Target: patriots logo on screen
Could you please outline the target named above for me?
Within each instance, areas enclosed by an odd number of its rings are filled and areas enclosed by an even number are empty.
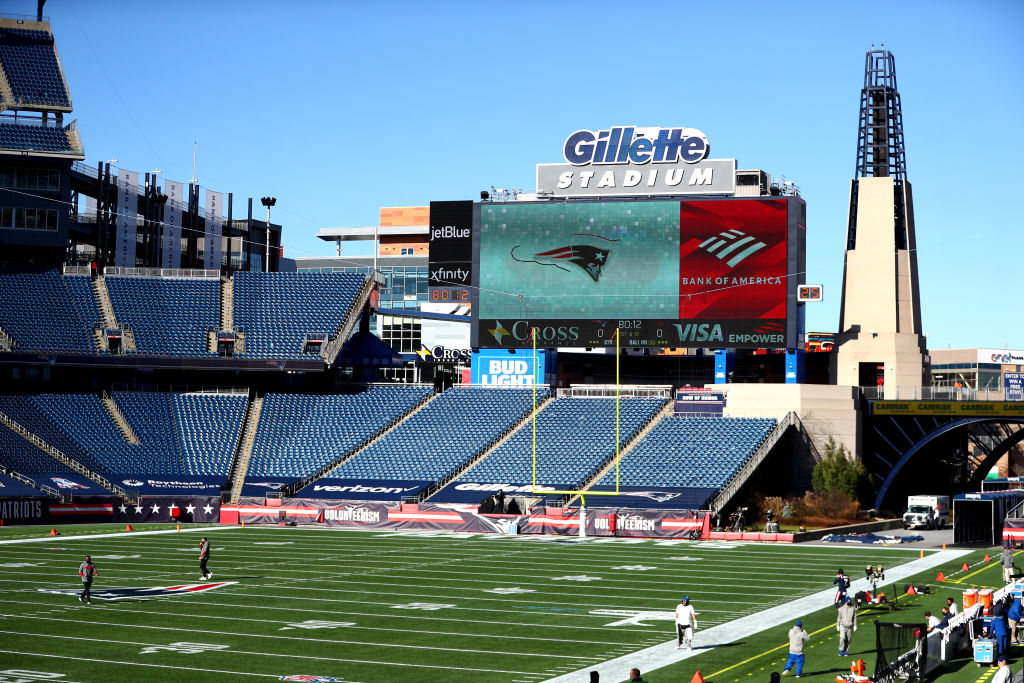
[[[737,229],[729,229],[707,239],[698,247],[714,255],[719,259],[726,262],[730,268],[734,268],[748,257],[765,248],[767,245]]]
[[[531,262],[543,265],[551,265],[568,272],[573,270],[566,265],[571,264],[590,276],[596,284],[611,254],[611,250],[605,247],[588,244],[573,244],[537,253],[530,258],[520,258],[516,253],[517,246],[512,249],[511,255],[514,260],[522,262]],[[595,238],[609,242],[616,242],[620,240],[606,238],[596,235],[574,234],[569,237]]]
[[[117,588],[95,589],[91,591],[91,596],[98,599],[111,600],[134,599],[144,600],[154,598],[201,593],[237,583],[232,581],[213,582],[198,584],[187,584],[163,587],[135,588]],[[61,589],[38,588],[37,591],[52,594],[77,596],[82,590],[74,588]]]

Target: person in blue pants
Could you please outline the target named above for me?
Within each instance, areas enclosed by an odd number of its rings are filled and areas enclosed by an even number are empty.
[[[802,627],[802,621],[798,620],[788,633],[789,641],[789,657],[782,673],[783,676],[788,675],[791,669],[795,666],[795,676],[799,678],[802,674],[805,659],[804,652],[804,643],[809,640],[809,635]]]
[[[1009,629],[1005,617],[1001,616],[997,616],[992,619],[991,626],[992,637],[996,640],[996,657],[1005,656],[1009,659],[1010,636]]]

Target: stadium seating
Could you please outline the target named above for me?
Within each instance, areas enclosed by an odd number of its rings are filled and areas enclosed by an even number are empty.
[[[81,275],[64,275],[63,280],[68,290],[73,305],[81,317],[84,325],[88,331],[97,325],[103,326],[102,317],[90,277]]]
[[[84,298],[71,294],[68,285],[57,270],[34,273],[0,273],[0,327],[15,339],[19,351],[38,351],[89,354],[95,353],[95,344],[90,332],[96,311],[87,310]],[[72,286],[79,287],[77,280]]]
[[[394,429],[330,473],[330,477],[369,479],[441,480],[493,443],[531,410],[533,390],[526,388],[484,387],[456,387],[445,391]],[[537,391],[538,400],[546,398],[548,391],[544,388]]]
[[[629,486],[688,487],[722,488],[776,425],[775,418],[744,418],[672,416],[663,419],[621,460],[619,470],[620,485]],[[615,474],[612,470],[599,480],[598,485],[610,486],[615,484]]]
[[[242,355],[248,357],[275,358],[299,358],[303,356],[302,344],[305,334],[312,332],[323,332],[333,336],[345,320],[366,276],[360,274],[338,273],[323,274],[303,273],[263,273],[241,272],[234,275],[234,325],[245,332],[245,351]]]
[[[184,279],[107,276],[106,282],[116,319],[121,324],[130,325],[134,336],[136,349],[128,353],[139,355],[164,355],[188,357],[204,357],[217,355],[207,350],[207,332],[218,327],[220,283],[217,279]]]
[[[604,461],[615,454],[615,398],[593,398],[559,397],[550,402],[537,416],[537,459],[536,482],[543,485],[579,487]],[[471,469],[461,480],[483,483],[515,482],[531,482],[533,475],[532,428],[527,424],[501,446]],[[619,439],[620,447],[632,438],[664,405],[663,398],[621,398],[619,424]]]
[[[267,394],[264,399],[252,455],[248,471],[249,476],[282,476],[300,478],[309,475],[363,443],[430,395],[432,390],[424,387],[376,386],[356,394],[333,395]]]
[[[8,123],[0,123],[0,149],[11,150],[53,152],[74,152],[73,147],[66,131],[61,128],[46,127]]]
[[[246,402],[245,395],[132,393],[117,392],[113,397],[141,442],[137,444],[127,443],[98,397],[92,393],[42,394],[28,396],[0,395],[0,410],[73,459],[113,480],[118,475],[226,475],[240,433]]]
[[[0,464],[12,470],[33,478],[37,475],[55,475],[66,476],[75,472],[55,459],[3,424],[0,424]],[[49,483],[46,481],[37,481],[37,483]]]
[[[71,107],[65,80],[58,60],[52,35],[47,31],[12,28],[0,28],[0,62],[10,86],[14,101],[7,103],[9,107],[30,106]]]

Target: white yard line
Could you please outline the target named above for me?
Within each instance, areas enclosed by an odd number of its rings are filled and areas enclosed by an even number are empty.
[[[675,639],[563,675],[548,679],[542,683],[578,683],[586,678],[589,671],[598,671],[602,679],[623,680],[630,668],[639,666],[642,672],[652,671],[699,654],[711,648],[718,647],[783,624],[787,624],[804,615],[821,609],[835,596],[835,588],[830,588],[796,600],[696,633],[694,639],[700,648],[692,651],[676,650]],[[970,550],[950,550],[942,552],[936,552],[886,571],[886,583],[894,583],[920,572],[969,554]],[[858,579],[852,582],[850,593],[869,588],[867,579]]]
[[[85,540],[132,536],[141,536],[171,534],[179,533],[178,529],[167,529],[165,530],[137,531],[123,531],[101,534],[87,534],[63,536],[52,536],[46,535],[36,538],[0,540],[0,545],[30,543],[61,543]],[[185,533],[205,532],[230,529],[234,527],[223,525],[215,525],[217,526],[191,527],[181,529],[180,533]]]

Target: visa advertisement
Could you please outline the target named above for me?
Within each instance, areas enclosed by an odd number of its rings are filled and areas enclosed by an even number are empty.
[[[796,288],[802,282],[804,233],[802,200],[795,197],[733,199],[480,203],[479,228],[473,233],[480,267],[474,276],[479,293],[473,347],[530,348],[534,335],[543,347],[614,347],[617,329],[620,347],[794,348],[798,338]]]

